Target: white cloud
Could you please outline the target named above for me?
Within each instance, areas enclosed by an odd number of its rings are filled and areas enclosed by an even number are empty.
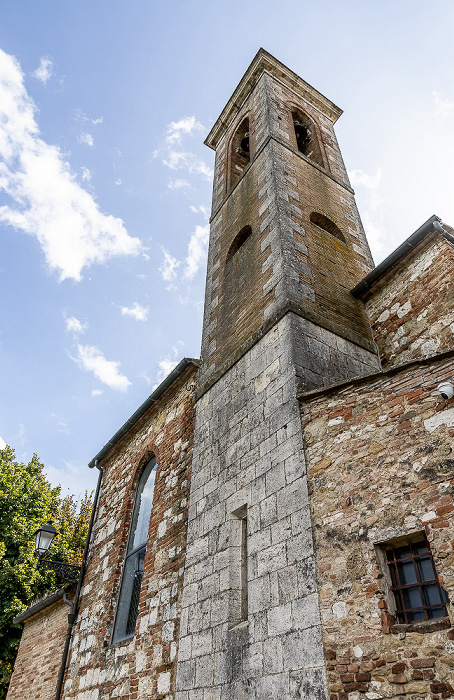
[[[95,146],[94,145],[94,141],[93,136],[89,133],[81,133],[77,138],[78,142],[82,144],[85,144],[91,147]]]
[[[83,167],[81,168],[82,172],[82,181],[90,182],[92,178],[92,174],[88,167]]]
[[[102,213],[93,197],[78,184],[70,171],[70,167],[59,148],[47,144],[41,137],[35,118],[35,106],[25,89],[20,65],[15,58],[0,50],[0,189],[11,198],[13,204],[0,206],[0,220],[37,238],[50,268],[58,271],[60,280],[68,278],[80,281],[83,268],[95,263],[102,263],[112,256],[136,254],[141,250],[140,239],[129,237],[122,220]]]
[[[210,213],[208,207],[207,207],[203,205],[196,206],[190,205],[190,210],[194,213],[198,214],[200,212],[207,221],[209,218]]]
[[[99,389],[93,389],[91,392],[91,396],[96,397],[96,396],[100,396],[104,393],[103,390]]]
[[[75,317],[71,316],[66,319],[66,328],[68,332],[72,332],[75,336],[82,333],[87,329],[87,324],[83,324]]]
[[[171,255],[165,248],[161,246],[161,249],[164,255],[164,259],[162,263],[159,268],[162,278],[165,281],[172,282],[176,277],[177,271],[179,266],[181,265],[181,261]]]
[[[164,165],[173,170],[185,169],[191,174],[199,174],[211,180],[214,171],[201,159],[196,155],[190,151],[185,149],[183,145],[183,139],[187,137],[192,137],[195,133],[206,131],[205,127],[193,117],[185,117],[176,122],[172,122],[168,125],[163,139],[160,148],[154,152],[154,157],[160,156]]]
[[[188,251],[185,263],[184,278],[191,280],[194,278],[200,267],[206,260],[209,237],[209,225],[203,226],[197,225],[191,236],[188,246]]]
[[[101,351],[97,347],[88,345],[78,345],[78,357],[74,359],[82,369],[93,373],[96,378],[111,388],[120,391],[126,391],[131,384],[127,377],[119,372],[120,362],[112,361],[106,359]]]
[[[36,78],[45,84],[49,80],[53,73],[53,62],[50,58],[46,57],[41,57],[39,67],[31,74]]]
[[[439,92],[433,90],[432,94],[435,102],[436,114],[444,118],[448,116],[454,112],[454,99],[447,99],[442,97]]]
[[[171,353],[165,358],[158,363],[159,369],[156,376],[157,383],[154,385],[153,389],[155,389],[168,375],[177,365],[179,360],[178,360],[181,349],[184,345],[183,341],[179,340],[172,348]]]
[[[65,422],[56,414],[52,412],[50,416],[56,420],[57,432],[66,434],[70,434],[70,430],[66,422]]]
[[[373,190],[378,188],[381,182],[382,176],[382,170],[378,169],[375,175],[369,175],[360,169],[356,169],[348,172],[348,174],[352,185],[357,186],[364,186],[365,188]]]
[[[177,179],[168,181],[168,188],[172,190],[186,189],[191,187],[190,183],[186,180],[177,178]]]
[[[77,121],[81,121],[87,123],[87,122],[92,124],[96,126],[103,123],[103,117],[102,117],[95,119],[89,117],[81,110],[76,108],[74,118]]]
[[[357,191],[358,199],[362,200],[359,207],[364,228],[372,254],[374,258],[380,258],[385,248],[386,231],[384,227],[383,218],[383,197],[381,196],[380,189],[382,181],[382,171],[379,167],[374,175],[368,174],[358,168],[347,173],[353,186],[359,190]]]
[[[0,450],[4,450],[6,446],[6,445],[5,441],[1,438],[1,435],[0,437]]]
[[[146,321],[149,313],[149,308],[141,305],[136,301],[131,307],[121,307],[122,315],[132,316],[131,317],[138,321]]]

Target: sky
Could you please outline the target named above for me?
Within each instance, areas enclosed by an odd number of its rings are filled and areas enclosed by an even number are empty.
[[[376,264],[433,214],[454,225],[454,3],[447,1],[298,0],[157,2],[153,0],[67,0],[63,3],[0,0],[0,387],[0,448],[9,443],[21,462],[38,453],[50,482],[77,496],[94,487],[96,476],[86,465],[155,388],[182,357],[199,357],[214,155],[202,142],[260,46],[266,49],[345,111],[335,127]]]

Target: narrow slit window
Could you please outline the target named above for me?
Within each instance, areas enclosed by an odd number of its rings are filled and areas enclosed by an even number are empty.
[[[241,621],[246,621],[248,618],[248,569],[247,524],[247,517],[243,517],[241,520],[241,591]]]
[[[154,456],[148,463],[143,471],[138,484],[124,565],[120,594],[118,602],[113,637],[113,643],[132,637],[134,633],[139,609],[139,604],[148,534],[148,530],[152,507],[157,466]]]
[[[248,620],[248,537],[247,506],[245,505],[233,513],[230,523],[230,588],[231,592],[229,620],[229,629],[234,629],[240,624]]]
[[[310,221],[316,225],[320,228],[334,236],[340,240],[344,243],[346,242],[344,235],[336,224],[324,215],[316,212],[312,212],[310,216]]]

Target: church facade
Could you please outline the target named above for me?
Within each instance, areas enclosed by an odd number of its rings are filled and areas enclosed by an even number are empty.
[[[373,700],[404,697],[410,700],[454,697],[454,639],[450,603],[454,595],[454,401],[449,394],[454,381],[454,235],[435,215],[375,269],[334,131],[340,109],[261,48],[206,139],[216,155],[201,360],[184,360],[93,460],[103,473],[88,557],[61,693],[64,700]],[[35,659],[28,639],[41,630],[44,639],[49,620],[65,603],[54,597],[49,604],[23,612],[24,635],[7,699],[50,697],[27,680]],[[63,652],[64,638],[57,634],[47,637],[53,660]]]

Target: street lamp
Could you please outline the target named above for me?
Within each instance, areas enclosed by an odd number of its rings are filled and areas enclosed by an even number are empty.
[[[44,556],[48,550],[55,536],[59,534],[57,530],[52,526],[52,520],[48,520],[46,524],[45,524],[35,532],[35,552],[38,556],[40,558]]]
[[[78,581],[81,567],[63,562],[44,558],[53,540],[59,533],[53,526],[51,519],[35,532],[35,553],[38,558],[37,569],[53,570],[60,578],[69,583],[75,583]]]

